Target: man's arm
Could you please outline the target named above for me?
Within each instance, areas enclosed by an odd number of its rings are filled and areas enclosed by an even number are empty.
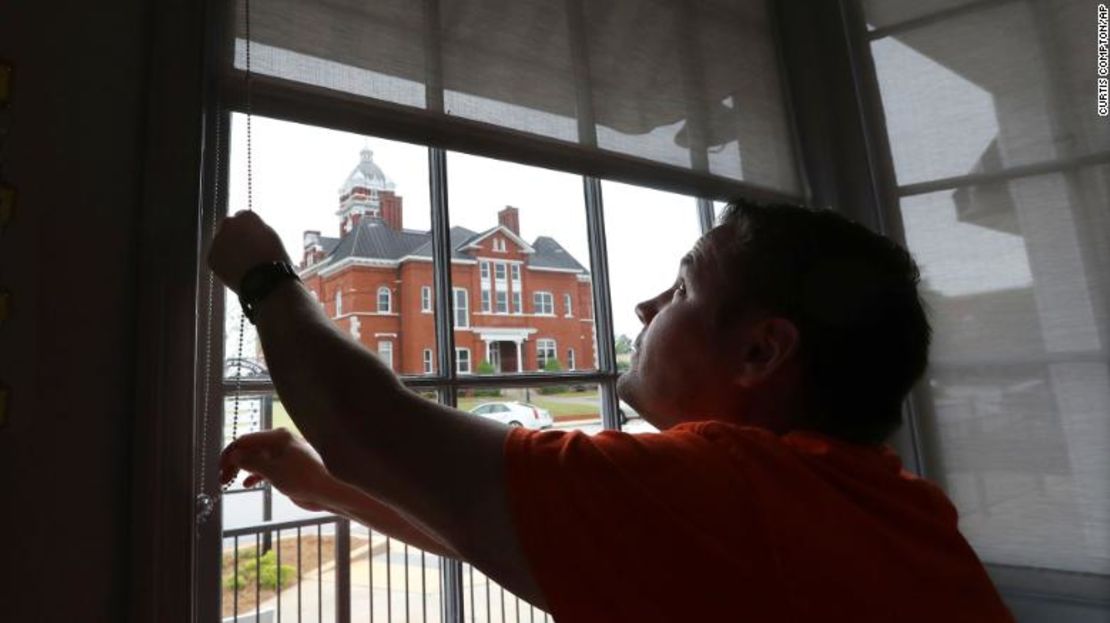
[[[500,584],[542,608],[545,604],[519,547],[508,505],[503,450],[508,428],[484,418],[476,418],[422,398],[407,390],[378,358],[335,327],[299,282],[289,281],[277,287],[256,309],[256,324],[272,378],[286,408],[307,440],[319,451],[330,473],[403,513]],[[251,212],[225,220],[214,243],[209,262],[224,283],[236,289],[249,267],[287,258],[275,233]]]
[[[339,480],[328,472],[321,458],[307,442],[282,428],[243,435],[233,441],[222,453],[220,459],[220,482],[226,484],[232,482],[240,469],[249,472],[242,485],[248,489],[263,481],[267,481],[297,505],[308,510],[333,512],[358,521],[377,531],[438,555],[458,557],[458,553],[389,506],[368,496],[361,490]]]

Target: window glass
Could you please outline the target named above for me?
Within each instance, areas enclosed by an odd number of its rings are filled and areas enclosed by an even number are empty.
[[[468,374],[472,372],[471,365],[471,361],[470,357],[471,353],[469,348],[456,348],[456,369],[459,374]]]
[[[602,185],[607,241],[617,365],[619,370],[627,370],[630,364],[633,345],[643,326],[636,314],[635,307],[639,302],[655,296],[672,285],[677,274],[681,258],[689,251],[700,236],[697,202],[691,197],[605,181]],[[621,400],[620,409],[627,424],[623,428],[633,432],[655,429],[641,419],[636,411]]]
[[[577,353],[578,370],[596,370],[595,330],[591,317],[566,318],[555,314],[552,292],[572,292],[579,306],[592,308],[593,302],[582,179],[576,175],[451,152],[447,153],[448,193],[453,250],[452,285],[481,293],[488,282],[490,305],[474,312],[469,330],[455,332],[456,345],[471,348],[474,372],[482,374],[506,374],[538,371],[537,338],[553,338],[562,350],[573,346]],[[489,281],[483,280],[479,262],[491,262]],[[555,355],[550,358],[565,370],[568,362]],[[537,292],[546,292],[544,301],[537,303]]]
[[[421,311],[428,312],[432,310],[432,291],[430,286],[425,286],[421,288]]]
[[[454,288],[454,325],[456,329],[466,328],[470,326],[469,317],[469,313],[468,294],[466,289],[462,288]]]
[[[423,349],[436,347],[426,336],[434,335],[434,314],[422,313],[423,288],[432,282],[427,148],[255,116],[252,122],[253,160],[253,208],[276,231],[308,290],[312,291],[339,328],[374,353],[383,335],[393,335],[393,363],[398,374],[424,375]],[[229,375],[237,370],[259,377],[268,376],[254,326],[244,322],[243,353],[238,355],[239,306],[234,296],[227,296],[225,350]],[[227,203],[229,214],[246,208],[245,116],[232,114]],[[370,238],[381,244],[365,244]]]

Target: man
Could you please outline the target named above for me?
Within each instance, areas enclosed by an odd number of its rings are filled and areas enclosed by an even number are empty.
[[[901,402],[925,367],[930,330],[917,293],[918,270],[904,249],[832,213],[795,207],[738,204],[684,257],[674,285],[636,307],[643,324],[629,371],[619,379],[618,393],[662,434],[540,432],[512,429],[425,400],[406,390],[374,356],[337,330],[295,278],[283,278],[266,264],[289,261],[276,235],[250,212],[226,220],[212,246],[210,266],[232,290],[243,285],[279,395],[308,443],[280,431],[245,436],[224,451],[221,479],[228,481],[240,467],[251,472],[247,485],[267,479],[302,506],[339,512],[433,552],[459,557],[562,621],[1007,621],[1011,619],[977,558],[957,529],[957,513],[940,489],[903,471],[897,457],[881,443],[899,424]]]

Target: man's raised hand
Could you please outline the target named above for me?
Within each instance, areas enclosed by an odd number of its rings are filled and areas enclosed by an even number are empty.
[[[208,253],[208,266],[226,286],[237,293],[244,276],[251,268],[269,262],[290,261],[277,233],[252,211],[241,211],[233,216],[225,218],[221,223]]]

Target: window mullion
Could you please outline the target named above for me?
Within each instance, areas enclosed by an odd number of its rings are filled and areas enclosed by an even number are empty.
[[[449,216],[448,212],[446,155],[443,149],[429,148],[429,184],[431,207],[431,221],[433,252],[433,285],[434,289],[433,304],[435,320],[437,351],[437,364],[439,368],[439,375],[450,381],[456,378],[454,363],[453,306],[453,294],[450,271],[451,265],[451,254]]]
[[[616,375],[616,359],[609,277],[601,182],[596,177],[583,177],[588,239],[591,268],[594,305],[594,328],[597,347],[599,372]],[[600,383],[602,408],[603,428],[619,430],[618,403],[613,379]]]

